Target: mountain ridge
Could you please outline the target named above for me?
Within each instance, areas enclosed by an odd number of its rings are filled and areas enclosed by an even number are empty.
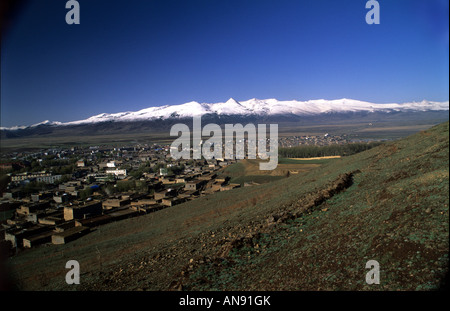
[[[297,117],[314,116],[333,113],[339,113],[410,112],[445,111],[449,111],[449,101],[442,102],[423,100],[419,102],[393,103],[374,103],[346,98],[331,100],[322,99],[303,101],[292,100],[288,101],[283,101],[272,98],[262,100],[254,98],[244,101],[239,101],[231,98],[225,102],[209,103],[200,103],[196,101],[191,101],[183,104],[175,105],[168,105],[146,108],[136,111],[129,111],[114,113],[103,113],[92,116],[86,119],[66,122],[52,121],[46,120],[39,123],[27,126],[0,127],[1,131],[15,131],[35,128],[41,126],[71,126],[95,124],[105,122],[125,122],[148,121],[190,118],[197,116],[211,115],[220,116],[274,117],[279,116],[293,116]]]

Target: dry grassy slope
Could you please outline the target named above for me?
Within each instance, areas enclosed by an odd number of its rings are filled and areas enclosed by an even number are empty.
[[[312,171],[262,185],[219,193],[148,215],[103,226],[96,231],[78,240],[63,246],[49,246],[32,249],[13,258],[11,266],[19,286],[25,289],[93,289],[160,290],[175,289],[198,290],[320,290],[435,289],[448,265],[449,203],[448,191],[449,186],[448,165],[449,140],[448,122],[399,141],[390,143],[350,157],[338,159]],[[64,283],[65,261],[76,258],[80,263],[82,272],[80,285],[70,287]],[[365,282],[365,264],[370,258],[379,261],[381,268],[381,284],[369,286]]]

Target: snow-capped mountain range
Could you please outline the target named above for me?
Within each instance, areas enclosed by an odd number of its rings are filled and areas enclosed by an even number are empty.
[[[104,113],[81,120],[68,122],[48,121],[41,122],[30,126],[16,126],[8,128],[2,127],[1,130],[15,130],[36,127],[41,125],[62,126],[72,125],[91,124],[110,121],[119,122],[126,122],[180,118],[191,118],[195,116],[202,116],[208,114],[222,115],[259,116],[276,116],[280,115],[303,116],[308,116],[332,113],[365,112],[404,112],[449,111],[449,101],[443,102],[439,102],[423,100],[419,102],[397,103],[374,103],[350,99],[325,100],[325,99],[302,101],[293,100],[287,101],[280,101],[276,99],[268,99],[260,100],[255,98],[241,102],[231,98],[228,101],[216,103],[200,103],[193,101],[178,105],[167,105],[163,106],[146,108],[138,111],[131,111],[116,113]]]

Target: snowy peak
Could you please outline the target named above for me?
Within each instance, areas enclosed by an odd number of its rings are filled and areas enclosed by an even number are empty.
[[[226,104],[231,105],[239,105],[239,104],[234,98],[230,98],[226,103]]]
[[[211,113],[215,113],[219,115],[246,115],[252,113],[252,111],[251,111],[239,103],[239,102],[232,98],[229,99],[229,100],[223,103],[221,102],[222,103],[209,104],[210,112]]]
[[[423,100],[419,102],[400,103],[386,103],[380,104],[345,98],[332,100],[321,99],[304,101],[290,100],[284,101],[280,101],[274,98],[262,100],[255,98],[240,102],[231,97],[226,102],[210,103],[201,103],[193,101],[178,105],[169,105],[145,108],[138,111],[133,111],[114,113],[102,113],[82,120],[67,122],[66,123],[46,121],[29,126],[17,126],[10,128],[0,128],[2,130],[15,130],[22,129],[44,125],[57,126],[85,124],[91,124],[103,122],[125,122],[180,118],[190,118],[207,114],[225,115],[258,116],[276,116],[283,115],[306,116],[317,115],[331,113],[366,112],[390,112],[395,111],[399,112],[430,111],[449,111],[449,101],[443,102],[439,102]]]

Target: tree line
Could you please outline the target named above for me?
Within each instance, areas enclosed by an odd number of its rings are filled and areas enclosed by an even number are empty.
[[[279,148],[279,157],[288,158],[309,158],[313,157],[336,156],[346,156],[361,152],[373,148],[383,143],[381,142],[372,142],[370,143],[357,143],[341,144],[321,146],[309,145],[286,148]]]

